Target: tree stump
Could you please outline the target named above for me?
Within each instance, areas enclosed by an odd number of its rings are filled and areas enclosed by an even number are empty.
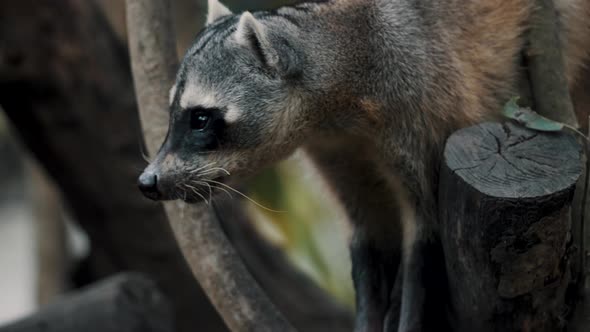
[[[582,172],[580,147],[573,136],[566,133],[545,133],[529,130],[512,124],[486,123],[461,130],[450,137],[445,148],[441,171],[439,193],[441,238],[444,249],[451,301],[451,321],[456,331],[559,331],[563,329],[569,308],[566,299],[566,292],[572,280],[569,262],[572,258],[570,208],[576,183]]]

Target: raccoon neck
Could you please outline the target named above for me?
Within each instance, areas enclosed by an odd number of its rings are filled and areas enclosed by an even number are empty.
[[[391,127],[392,113],[397,109],[405,109],[418,105],[432,81],[431,74],[423,69],[434,67],[431,55],[430,36],[421,28],[419,15],[413,8],[395,7],[393,12],[378,1],[356,0],[343,0],[305,4],[307,12],[296,6],[289,10],[279,8],[278,13],[296,20],[300,31],[289,37],[304,56],[304,69],[301,75],[301,86],[314,93],[314,105],[322,114],[322,129],[342,130],[363,132],[362,127],[381,125]],[[278,20],[269,24],[281,24]]]

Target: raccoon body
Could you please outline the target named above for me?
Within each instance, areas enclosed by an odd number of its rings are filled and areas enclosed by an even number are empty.
[[[227,181],[242,178],[286,157],[299,148],[304,149],[320,170],[342,202],[356,228],[351,247],[354,281],[357,294],[357,331],[421,331],[424,327],[422,314],[425,294],[421,284],[423,268],[419,262],[426,243],[436,235],[436,186],[439,161],[446,138],[455,130],[497,116],[503,104],[516,94],[526,33],[534,7],[534,0],[333,0],[304,3],[269,11],[235,14],[215,0],[210,0],[207,25],[185,56],[170,95],[170,126],[168,136],[158,155],[140,177],[140,186],[149,198],[198,200],[212,188],[226,185]],[[590,52],[590,2],[586,0],[556,0],[568,81],[571,89],[581,82],[580,71]],[[403,281],[401,310],[391,301],[392,283],[398,274]],[[387,317],[400,316],[399,324]]]

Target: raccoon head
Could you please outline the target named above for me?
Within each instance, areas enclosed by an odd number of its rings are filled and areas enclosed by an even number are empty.
[[[167,137],[155,158],[139,178],[139,186],[147,197],[157,200],[182,199],[186,201],[197,201],[210,193],[211,188],[223,187],[230,177],[240,179],[291,154],[308,135],[315,121],[308,110],[311,96],[299,84],[303,58],[293,47],[288,35],[296,36],[295,26],[287,25],[280,32],[268,25],[269,18],[260,13],[245,12],[240,15],[234,15],[216,0],[210,0],[206,28],[201,32],[181,63],[175,83],[170,92],[170,119]]]

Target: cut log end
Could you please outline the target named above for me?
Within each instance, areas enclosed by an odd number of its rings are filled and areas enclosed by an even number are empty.
[[[572,281],[570,263],[572,250],[570,238],[570,207],[576,183],[582,172],[580,148],[573,136],[563,133],[546,133],[533,131],[510,124],[486,123],[458,131],[447,140],[439,184],[439,219],[452,307],[452,318],[457,331],[561,331],[564,326],[564,316],[571,304],[567,302],[566,293]]]
[[[515,198],[538,197],[569,188],[577,181],[582,169],[579,146],[572,135],[565,133],[542,133],[524,128],[511,123],[486,123],[480,125],[460,130],[449,139],[444,154],[446,166],[461,178],[483,194],[494,197]]]

